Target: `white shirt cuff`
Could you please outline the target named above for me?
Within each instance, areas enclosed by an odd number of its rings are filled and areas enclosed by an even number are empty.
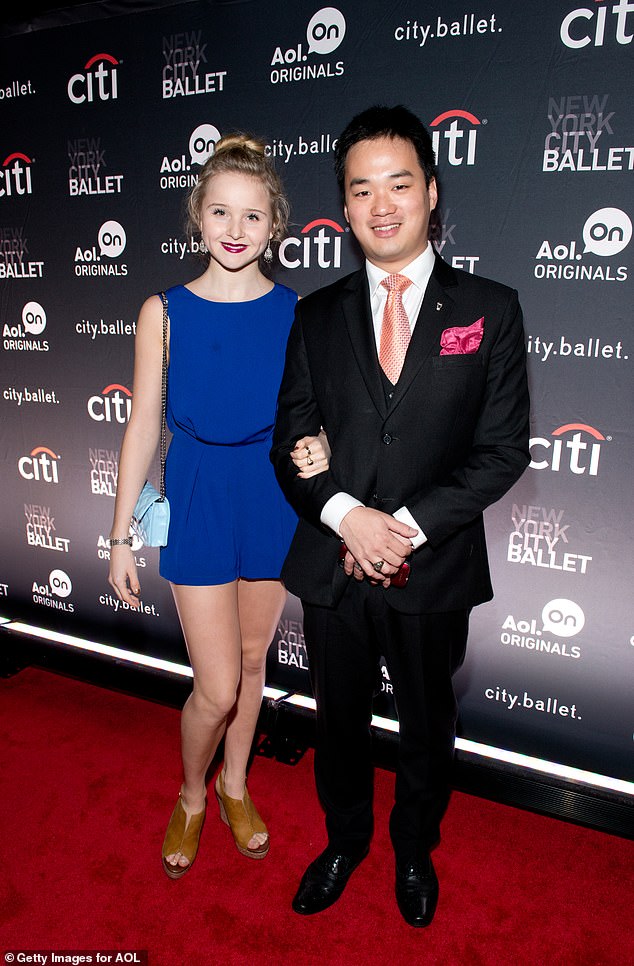
[[[406,507],[400,507],[393,515],[394,518],[407,525],[418,530],[418,532],[415,536],[410,538],[413,548],[417,549],[427,541],[427,537],[421,529],[409,511]]]
[[[328,500],[322,509],[320,516],[320,521],[340,536],[340,524],[346,514],[355,507],[365,505],[347,493],[342,491],[336,494]]]

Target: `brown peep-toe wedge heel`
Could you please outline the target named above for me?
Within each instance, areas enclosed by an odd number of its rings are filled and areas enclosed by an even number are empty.
[[[268,854],[270,843],[267,828],[257,811],[246,788],[242,800],[230,798],[225,792],[222,771],[216,780],[215,791],[219,806],[221,818],[230,828],[237,848],[241,854],[256,859],[264,858]],[[253,849],[248,847],[249,842],[255,833],[262,833],[267,835],[267,841]]]
[[[186,814],[180,795],[173,811],[167,828],[162,850],[162,862],[164,870],[169,877],[173,879],[181,878],[191,867],[197,854],[200,837],[205,818],[206,806],[201,812],[191,815],[188,823]],[[173,865],[166,861],[166,856],[180,852],[188,861],[187,866]]]

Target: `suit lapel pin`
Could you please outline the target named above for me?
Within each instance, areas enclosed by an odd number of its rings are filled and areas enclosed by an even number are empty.
[[[439,311],[442,309],[443,303],[441,302],[437,302],[436,305],[436,310]]]

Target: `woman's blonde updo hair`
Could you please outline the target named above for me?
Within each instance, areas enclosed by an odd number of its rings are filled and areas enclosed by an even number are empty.
[[[290,208],[282,183],[272,164],[265,155],[265,143],[252,135],[241,133],[234,133],[222,137],[217,143],[213,154],[203,165],[197,183],[190,193],[187,204],[187,233],[191,242],[200,230],[203,200],[209,181],[216,175],[222,173],[234,173],[246,175],[260,180],[269,194],[273,223],[273,240],[278,242],[282,240],[287,230]]]

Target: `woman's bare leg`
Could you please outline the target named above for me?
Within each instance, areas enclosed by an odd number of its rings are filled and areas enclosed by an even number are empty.
[[[241,672],[241,638],[238,608],[238,581],[214,586],[188,586],[171,584],[193,672],[193,689],[183,709],[181,719],[181,736],[184,779],[181,791],[181,801],[188,817],[203,810],[206,797],[205,775],[225,730],[227,718],[235,705]],[[189,860],[177,853],[165,858],[172,865],[186,866]]]
[[[267,651],[274,637],[287,595],[282,582],[274,580],[239,580],[238,585],[238,597],[239,619],[242,643],[241,675],[235,709],[229,716],[225,737],[223,781],[226,794],[232,798],[243,799],[246,779],[246,771],[262,701]],[[266,841],[266,835],[258,833],[249,841],[249,848],[255,848]]]

